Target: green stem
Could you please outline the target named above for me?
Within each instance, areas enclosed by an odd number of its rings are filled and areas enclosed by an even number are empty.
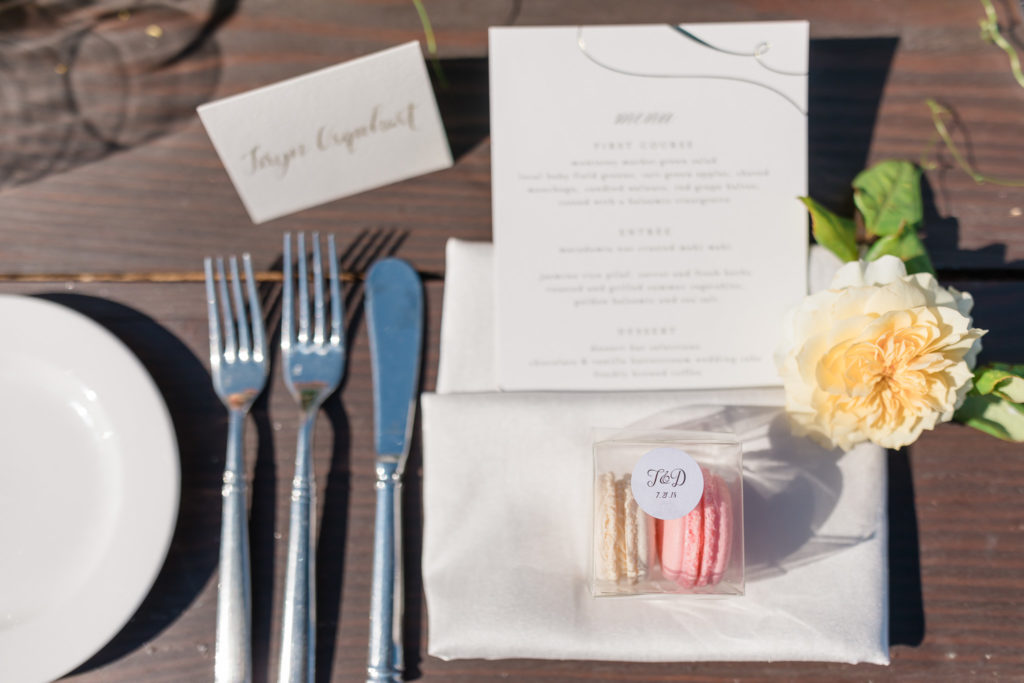
[[[951,112],[933,99],[929,98],[925,101],[931,112],[933,124],[939,136],[956,163],[966,174],[979,184],[988,183],[996,185],[1011,187],[1024,187],[1024,180],[1016,179],[1003,179],[983,174],[975,170],[960,152],[952,138],[943,118],[945,116],[951,116]]]
[[[1006,39],[999,29],[998,16],[990,0],[980,0],[986,14],[985,18],[979,20],[982,38],[988,42],[993,43],[1007,54],[1014,77],[1020,86],[1024,89],[1024,72],[1021,67],[1021,62],[1016,50]]]
[[[431,66],[434,71],[440,86],[447,87],[447,82],[437,54],[437,46],[434,32],[429,17],[421,0],[411,0],[414,6],[421,22],[427,44],[427,50],[430,57]]]
[[[427,49],[429,54],[433,56],[437,55],[437,49],[435,37],[428,15],[421,0],[412,0],[422,25],[427,43]]]

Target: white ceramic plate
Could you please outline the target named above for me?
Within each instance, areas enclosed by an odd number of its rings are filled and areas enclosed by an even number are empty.
[[[144,367],[125,345],[96,322],[61,305],[36,298],[0,295],[0,680],[26,683],[56,679],[89,658],[121,629],[149,591],[165,559],[175,525],[180,491],[180,470],[173,424],[159,391]]]

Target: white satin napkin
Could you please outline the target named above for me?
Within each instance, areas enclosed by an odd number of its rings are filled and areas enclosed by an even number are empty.
[[[422,567],[429,622],[428,653],[441,658],[535,658],[644,661],[750,661],[795,660],[888,663],[886,468],[884,449],[864,445],[847,454],[828,452],[790,435],[779,411],[781,390],[768,388],[712,391],[608,393],[503,393],[494,389],[492,245],[451,240],[448,244],[438,392],[422,396],[424,491],[424,541]],[[592,598],[587,579],[591,538],[592,428],[696,426],[708,421],[727,421],[744,441],[746,595],[722,598],[671,597]],[[812,258],[812,280],[821,262]]]

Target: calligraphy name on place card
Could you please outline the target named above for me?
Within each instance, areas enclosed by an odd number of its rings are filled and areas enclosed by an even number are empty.
[[[311,143],[301,143],[282,149],[276,149],[271,145],[254,144],[245,156],[248,161],[250,174],[255,174],[265,171],[274,172],[281,178],[285,177],[295,161],[324,152],[346,151],[350,154],[354,154],[361,139],[402,129],[417,131],[415,117],[416,103],[410,102],[405,106],[400,108],[390,116],[381,116],[381,106],[374,106],[366,123],[349,128],[328,124],[318,127]]]

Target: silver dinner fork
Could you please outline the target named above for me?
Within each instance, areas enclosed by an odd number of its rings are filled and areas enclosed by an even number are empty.
[[[216,278],[212,258],[206,258],[204,263],[208,311],[211,367],[215,391],[229,411],[229,423],[226,458],[222,487],[222,514],[215,658],[215,679],[217,683],[251,682],[251,608],[249,555],[243,439],[245,417],[266,383],[268,367],[262,314],[249,254],[244,254],[243,259],[248,296],[248,315],[242,291],[237,258],[233,256],[229,259],[232,297],[229,297],[223,258],[216,258]]]
[[[311,448],[316,417],[323,402],[338,386],[342,377],[345,358],[342,303],[334,237],[328,236],[330,327],[328,333],[325,317],[324,286],[319,233],[312,233],[313,317],[311,329],[309,286],[307,274],[305,239],[303,232],[297,235],[298,324],[296,328],[291,246],[291,234],[285,233],[283,247],[283,271],[281,348],[285,383],[300,407],[303,418],[298,434],[295,470],[292,484],[279,682],[285,683],[305,683],[313,680],[315,667],[315,574],[312,512],[315,508],[314,494],[315,488]]]

